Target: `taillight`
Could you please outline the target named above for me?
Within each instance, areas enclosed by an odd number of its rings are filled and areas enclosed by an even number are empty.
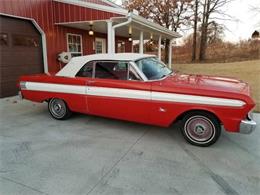
[[[21,90],[22,89],[26,89],[26,82],[25,81],[21,81],[19,85],[21,86],[19,86]]]

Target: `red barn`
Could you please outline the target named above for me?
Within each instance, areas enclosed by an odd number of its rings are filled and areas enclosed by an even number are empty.
[[[155,40],[160,40],[164,38],[172,40],[180,36],[179,35],[159,25],[145,19],[135,13],[130,13],[126,10],[108,0],[11,0],[0,0],[0,51],[1,55],[0,64],[1,73],[0,84],[0,98],[17,94],[16,83],[17,79],[20,75],[46,72],[57,72],[63,65],[56,59],[61,52],[70,52],[72,56],[86,55],[97,53],[132,52],[132,43],[130,39],[140,39],[139,52],[143,54],[143,40],[152,38]],[[170,53],[169,63],[171,64],[171,46]],[[159,48],[158,56],[162,55]]]

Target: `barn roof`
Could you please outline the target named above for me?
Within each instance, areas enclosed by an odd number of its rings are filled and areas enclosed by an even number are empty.
[[[111,7],[120,8],[122,7],[117,4],[109,0],[78,0],[84,2],[92,3],[100,5],[110,6]]]
[[[108,0],[55,0],[53,1],[57,2],[74,5],[82,7],[94,9],[98,10],[103,11],[114,13],[122,15],[126,15],[128,12],[128,10],[124,9],[120,6]]]

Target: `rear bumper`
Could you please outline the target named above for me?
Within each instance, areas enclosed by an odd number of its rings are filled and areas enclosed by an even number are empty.
[[[256,122],[252,119],[245,119],[247,120],[242,120],[240,123],[240,125],[239,132],[243,134],[249,134],[253,131],[255,130],[256,126]]]
[[[20,90],[18,93],[19,100],[20,98],[22,101],[23,98],[23,96]]]

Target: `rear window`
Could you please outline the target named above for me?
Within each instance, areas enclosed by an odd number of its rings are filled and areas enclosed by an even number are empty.
[[[87,63],[86,63],[76,75],[78,77],[83,77],[92,78],[93,76],[93,70],[94,62],[92,61]]]

